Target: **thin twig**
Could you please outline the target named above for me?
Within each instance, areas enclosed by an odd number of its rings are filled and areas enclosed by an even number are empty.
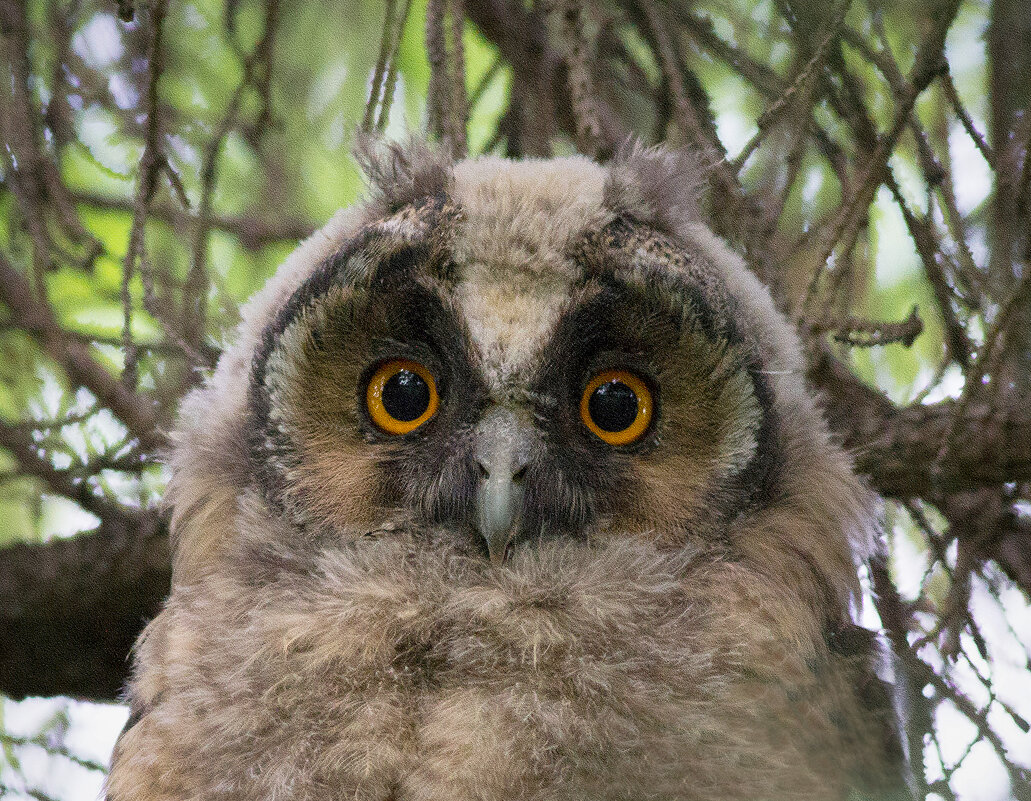
[[[396,24],[396,32],[389,58],[386,76],[383,85],[382,97],[375,125],[376,132],[381,134],[385,131],[393,103],[393,98],[397,82],[398,70],[398,55],[409,15],[412,0],[405,0],[405,4]]]
[[[896,203],[902,214],[924,267],[925,273],[934,293],[946,330],[949,353],[961,366],[967,367],[974,349],[964,327],[953,308],[953,293],[942,264],[946,256],[929,222],[925,219],[917,218],[904,198],[890,169],[885,178],[885,182],[892,193]]]
[[[377,60],[374,68],[369,97],[367,101],[361,127],[365,133],[371,133],[374,129],[376,107],[379,102],[386,76],[387,64],[392,48],[394,36],[394,12],[396,0],[385,0],[384,20]]]
[[[52,463],[39,454],[30,434],[0,420],[0,446],[9,451],[17,461],[22,472],[43,481],[49,491],[72,500],[85,510],[94,514],[102,520],[116,520],[131,521],[135,512],[95,493],[88,482],[70,475],[54,467]]]
[[[918,314],[918,310],[915,305],[906,319],[896,323],[876,323],[850,318],[838,325],[833,337],[836,341],[855,347],[872,347],[898,343],[906,347],[910,347],[923,330],[923,323]]]
[[[60,756],[79,766],[92,771],[106,773],[108,768],[103,764],[77,755],[62,746],[56,746],[48,742],[45,734],[32,738],[16,736],[0,730],[0,743],[16,747],[35,746],[44,749],[47,753]]]
[[[0,253],[0,299],[8,308],[20,327],[36,339],[44,351],[61,366],[72,386],[86,388],[107,408],[148,448],[162,444],[164,437],[158,430],[154,407],[146,397],[129,389],[95,359],[87,345],[66,334],[48,304],[36,298],[27,280]]]
[[[814,260],[810,281],[802,302],[796,311],[796,320],[800,320],[810,308],[818,293],[819,283],[831,255],[842,239],[853,239],[860,222],[887,173],[887,163],[908,120],[917,99],[942,69],[945,36],[958,9],[959,0],[951,0],[936,19],[936,26],[925,38],[918,52],[910,79],[896,96],[896,110],[891,128],[884,134],[877,137],[875,147],[867,159],[863,175],[847,202],[843,205],[833,221],[824,228],[822,246]]]
[[[239,114],[246,90],[253,85],[260,62],[268,72],[274,51],[274,43],[279,11],[279,0],[267,0],[265,25],[261,37],[255,46],[253,54],[245,59],[243,75],[231,98],[221,122],[206,147],[201,172],[201,194],[191,258],[191,265],[183,286],[183,301],[184,323],[180,328],[182,338],[192,351],[203,340],[209,283],[206,260],[212,202],[219,162],[227,136],[239,125]]]
[[[942,87],[948,100],[964,128],[990,167],[993,171],[996,167],[995,154],[985,138],[977,129],[973,121],[959,97],[950,72],[946,66],[941,77]]]
[[[151,35],[148,48],[148,69],[146,111],[147,121],[144,151],[141,158],[140,171],[127,250],[123,263],[121,294],[124,321],[123,330],[124,366],[122,376],[123,382],[131,389],[135,388],[138,379],[137,352],[132,333],[132,302],[130,287],[137,261],[144,248],[143,239],[148,210],[166,160],[161,147],[159,84],[164,65],[164,58],[162,36],[168,0],[156,0],[152,5],[150,13],[150,27]]]

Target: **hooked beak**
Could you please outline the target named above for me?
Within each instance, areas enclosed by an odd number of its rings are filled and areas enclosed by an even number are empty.
[[[524,497],[523,480],[537,436],[528,415],[502,406],[494,406],[481,420],[475,430],[474,455],[480,469],[480,479],[477,494],[476,525],[487,544],[490,560],[496,566],[504,562],[509,545],[517,532]]]

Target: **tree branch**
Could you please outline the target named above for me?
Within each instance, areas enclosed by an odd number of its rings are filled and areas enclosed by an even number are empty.
[[[560,55],[549,44],[543,17],[525,10],[522,4],[508,0],[478,0],[466,6],[467,15],[486,37],[498,47],[504,59],[510,63],[517,76],[521,76],[532,85],[534,92],[555,112],[554,117],[564,131],[572,137],[576,137],[576,122],[570,112],[573,102],[569,94],[567,71]],[[599,96],[596,107],[599,142],[599,157],[604,158],[612,153],[632,133],[603,99]],[[522,113],[532,113],[537,116],[548,110],[543,107],[539,109],[522,109]],[[537,150],[549,143],[538,143]]]
[[[85,510],[104,520],[117,521],[124,525],[134,524],[139,514],[134,510],[124,507],[93,492],[88,481],[84,478],[74,477],[67,472],[55,468],[51,462],[41,455],[26,428],[13,426],[0,420],[0,446],[10,451],[17,461],[21,472],[41,480],[51,492],[65,497],[75,502]]]
[[[120,520],[105,520],[97,531],[42,545],[18,544],[0,550],[0,643],[0,692],[12,697],[65,695],[96,700],[110,700],[119,696],[129,671],[128,654],[145,622],[156,613],[169,588],[170,566],[167,534],[155,514],[129,526]]]
[[[250,216],[230,216],[211,214],[207,220],[209,226],[235,236],[246,249],[253,250],[278,242],[302,240],[315,231],[315,225],[285,216],[269,221]],[[178,232],[185,232],[195,227],[198,221],[195,215],[167,204],[155,203],[149,209],[150,218],[169,224]],[[86,191],[75,191],[70,194],[75,202],[97,208],[130,213],[135,205],[130,200],[102,195],[98,193]]]
[[[1001,487],[1004,483],[1031,480],[1031,415],[993,408],[987,404],[969,404],[957,424],[958,402],[950,401],[899,408],[881,393],[860,382],[852,372],[824,349],[809,369],[809,380],[823,392],[828,420],[847,448],[855,454],[858,469],[869,477],[880,494],[899,500],[922,497],[934,500],[949,494],[987,486]],[[935,467],[941,443],[955,425],[956,439],[947,461]]]

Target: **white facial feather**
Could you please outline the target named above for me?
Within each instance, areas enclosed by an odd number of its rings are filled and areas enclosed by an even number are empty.
[[[506,389],[533,367],[533,358],[548,339],[570,294],[571,284],[580,272],[569,261],[567,250],[571,242],[587,228],[603,225],[612,215],[601,206],[605,172],[600,166],[582,157],[517,163],[489,157],[460,163],[454,170],[454,198],[464,211],[461,233],[454,255],[460,276],[457,292],[462,313],[487,372],[486,377],[493,391],[503,398]]]

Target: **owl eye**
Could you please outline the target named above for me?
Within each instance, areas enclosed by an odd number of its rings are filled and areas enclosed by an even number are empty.
[[[580,405],[581,418],[589,430],[610,445],[625,445],[637,441],[647,430],[653,414],[653,399],[650,390],[640,378],[626,370],[605,370],[589,381],[584,391]]]
[[[377,427],[390,434],[406,434],[421,426],[435,414],[439,405],[439,400],[433,376],[423,364],[409,360],[397,359],[386,362],[376,369],[369,382],[366,393],[366,403],[371,418]]]

